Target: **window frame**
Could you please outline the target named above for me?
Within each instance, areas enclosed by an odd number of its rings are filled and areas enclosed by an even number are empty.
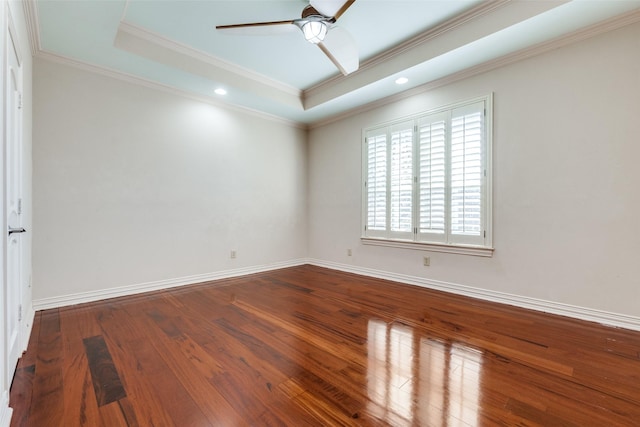
[[[361,202],[361,243],[368,245],[394,247],[488,257],[493,256],[493,221],[492,217],[493,193],[492,149],[493,141],[493,92],[487,95],[450,104],[362,129]],[[413,122],[412,155],[413,173],[412,196],[412,230],[411,234],[392,232],[389,228],[383,231],[367,230],[368,212],[368,189],[367,185],[369,169],[367,138],[377,134],[386,133],[387,151],[391,150],[391,130],[405,126],[409,122]],[[483,244],[467,243],[464,238],[455,237],[447,240],[446,236],[458,236],[451,232],[451,196],[451,163],[450,152],[452,143],[451,132],[451,115],[454,110],[466,108],[479,103],[484,103],[484,144],[481,156],[484,168],[481,186],[482,201],[481,206],[481,223]],[[418,124],[435,115],[447,116],[446,161],[445,231],[443,235],[421,232],[419,228],[420,171],[415,169],[418,162],[419,148]],[[391,191],[386,191],[386,220],[389,225]],[[425,240],[430,236],[438,237],[432,240]]]

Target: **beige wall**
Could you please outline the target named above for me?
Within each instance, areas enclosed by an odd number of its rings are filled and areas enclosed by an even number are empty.
[[[290,261],[306,257],[306,132],[292,126],[196,101],[37,58],[34,76],[34,202],[34,300],[57,297],[182,278],[187,282],[194,276]],[[230,259],[230,250],[237,250],[237,259]]]
[[[631,316],[640,317],[640,237],[640,184],[638,115],[640,108],[640,24],[627,27],[397,102],[312,130],[309,141],[309,254],[312,259],[354,269],[369,269],[484,290]],[[494,256],[490,258],[361,245],[360,241],[361,211],[361,130],[366,127],[492,92],[494,96]],[[431,267],[422,267],[423,255],[431,255]],[[353,257],[347,257],[347,248],[353,249]]]

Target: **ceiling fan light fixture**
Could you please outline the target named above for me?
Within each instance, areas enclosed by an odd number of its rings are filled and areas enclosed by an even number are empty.
[[[326,35],[327,31],[327,26],[325,22],[316,20],[309,20],[301,26],[302,31],[306,40],[313,44],[317,44],[323,41]]]

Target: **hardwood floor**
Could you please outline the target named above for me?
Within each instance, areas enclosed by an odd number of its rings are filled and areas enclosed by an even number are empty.
[[[349,426],[353,425],[434,426],[636,426],[640,425],[640,333],[624,330],[310,266],[301,266],[243,277],[70,307],[38,312],[28,350],[20,361],[11,392],[12,426]]]

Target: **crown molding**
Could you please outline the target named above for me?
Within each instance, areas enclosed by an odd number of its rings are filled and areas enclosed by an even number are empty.
[[[118,28],[118,33],[123,32],[153,44],[189,57],[217,68],[233,73],[246,79],[254,81],[294,96],[298,98],[302,97],[302,90],[286,84],[219,58],[203,51],[191,47],[187,45],[170,39],[144,28],[122,20]]]
[[[468,78],[542,54],[572,44],[639,22],[640,22],[640,9],[635,11],[623,14],[544,42],[538,44],[460,71],[407,90],[358,107],[309,124],[309,129],[317,128],[397,102]]]
[[[439,37],[461,26],[495,11],[512,2],[512,0],[492,0],[483,2],[466,12],[456,16],[438,25],[433,28],[410,39],[393,48],[388,50],[365,62],[363,67],[364,69],[371,68],[390,61],[392,58],[413,50],[418,47],[430,42]]]
[[[35,0],[23,0],[22,2],[26,23],[27,32],[32,56],[36,55],[42,50],[39,29],[39,22],[37,6]]]
[[[193,93],[171,86],[163,84],[117,70],[84,62],[68,57],[43,50],[40,50],[35,57],[41,59],[112,78],[132,84],[149,88],[192,100],[204,103],[229,110],[238,112],[303,130],[309,129],[306,124],[249,108],[220,101],[213,98]]]
[[[512,0],[489,0],[481,3],[477,6],[462,14],[454,17],[425,32],[413,37],[394,47],[363,62],[357,71],[347,76],[341,75],[337,75],[323,81],[304,90],[303,99],[334,85],[340,81],[344,81],[375,67],[399,55],[411,50],[444,34],[466,23],[492,12],[510,2]]]

